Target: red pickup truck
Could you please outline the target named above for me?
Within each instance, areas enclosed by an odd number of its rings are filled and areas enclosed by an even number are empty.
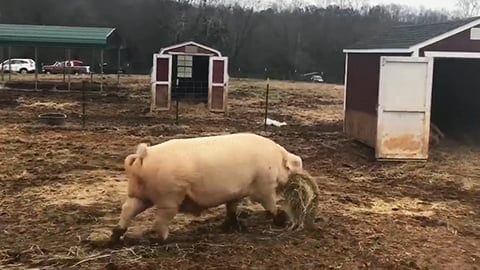
[[[42,72],[49,74],[62,74],[65,69],[65,73],[78,74],[86,74],[90,73],[90,66],[84,65],[82,61],[78,60],[71,60],[67,61],[58,61],[56,62],[52,65],[44,65],[42,68]]]

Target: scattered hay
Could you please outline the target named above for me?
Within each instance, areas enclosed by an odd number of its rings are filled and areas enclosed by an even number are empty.
[[[37,101],[29,104],[25,102],[22,102],[19,106],[19,108],[30,109],[39,109],[46,110],[44,109],[63,111],[69,111],[77,109],[81,106],[78,102],[64,102],[60,103],[52,102],[43,102]]]
[[[445,203],[441,202],[435,203],[426,202],[415,198],[402,198],[390,201],[385,201],[379,198],[375,198],[371,201],[369,206],[353,206],[349,207],[349,211],[356,213],[368,213],[388,215],[399,215],[417,217],[431,217],[435,215],[437,210],[441,210],[448,211],[448,207]]]
[[[301,229],[305,226],[309,227],[313,227],[316,215],[317,215],[319,199],[319,189],[313,177],[311,177],[308,173],[305,172],[291,175],[283,191],[284,202],[283,203],[286,211],[289,216],[292,223],[289,229],[294,230]]]

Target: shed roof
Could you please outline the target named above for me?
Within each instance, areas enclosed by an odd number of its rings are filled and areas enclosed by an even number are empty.
[[[354,50],[381,50],[383,49],[395,51],[411,52],[415,46],[425,43],[429,41],[436,42],[462,31],[480,24],[480,16],[466,19],[439,23],[415,25],[396,26],[371,37],[356,43],[346,48],[345,51]]]
[[[5,46],[33,46],[56,47],[106,47],[108,38],[115,30],[115,28],[85,27],[73,27],[61,26],[39,25],[0,24],[0,45]]]
[[[200,54],[211,55],[222,56],[221,52],[217,50],[202,44],[192,41],[182,43],[178,44],[167,47],[160,50],[160,54],[167,54],[171,53],[180,52],[179,51],[185,54]],[[188,47],[196,47],[201,49],[201,51],[199,52],[188,52],[187,46]]]

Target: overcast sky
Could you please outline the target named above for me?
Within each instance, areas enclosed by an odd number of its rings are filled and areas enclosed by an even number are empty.
[[[454,0],[371,0],[372,3],[377,4],[385,4],[394,3],[412,6],[414,7],[418,7],[423,6],[426,8],[437,9],[441,9],[454,10],[456,1]]]

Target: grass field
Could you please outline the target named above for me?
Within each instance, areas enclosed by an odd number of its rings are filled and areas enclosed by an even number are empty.
[[[270,118],[289,124],[280,128],[273,127],[263,130],[265,81],[232,79],[228,115],[208,113],[204,105],[180,104],[179,125],[175,125],[175,112],[149,114],[149,78],[145,76],[122,77],[121,88],[114,90],[112,79],[108,79],[107,93],[88,93],[86,128],[81,128],[81,92],[70,92],[0,90],[0,221],[0,265],[7,268],[74,269],[178,269],[201,268],[237,269],[241,268],[338,269],[378,268],[391,269],[478,269],[480,264],[480,160],[479,146],[447,140],[431,150],[431,159],[426,163],[381,163],[374,161],[373,150],[343,136],[342,131],[343,86],[320,84],[271,81]],[[123,160],[140,142],[159,143],[174,138],[252,131],[270,137],[303,158],[306,169],[315,176],[321,191],[320,213],[317,231],[288,232],[273,226],[259,206],[246,203],[243,207],[246,214],[247,233],[223,233],[220,227],[224,217],[224,207],[207,210],[201,217],[178,215],[171,227],[171,236],[167,244],[140,237],[142,232],[150,227],[154,219],[151,209],[137,217],[128,233],[135,241],[116,248],[101,247],[97,243],[108,237],[119,216],[121,204],[126,195],[126,181],[123,171]],[[61,111],[68,115],[66,126],[55,128],[42,126],[36,118],[40,112]],[[26,77],[14,76],[15,80],[22,80]]]

